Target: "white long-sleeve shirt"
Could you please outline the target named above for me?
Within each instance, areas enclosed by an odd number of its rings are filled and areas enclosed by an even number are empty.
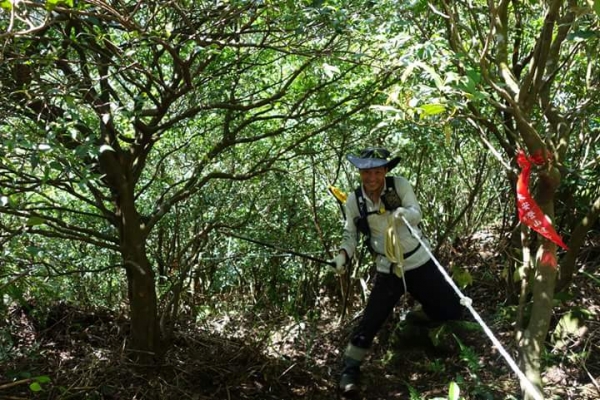
[[[391,261],[386,258],[384,244],[386,231],[393,218],[392,211],[386,210],[382,214],[378,212],[384,208],[381,199],[375,204],[366,194],[361,184],[362,195],[366,203],[368,213],[376,212],[367,216],[371,235],[371,245],[375,253],[377,253],[376,262],[378,271],[386,273],[390,272]],[[403,206],[407,211],[405,217],[417,235],[429,246],[428,242],[423,238],[418,225],[422,218],[421,209],[411,185],[408,180],[400,176],[394,176],[394,182],[396,191],[401,200]],[[348,197],[345,204],[346,212],[346,221],[341,248],[345,250],[348,256],[352,258],[356,251],[358,243],[358,232],[355,220],[360,217],[360,211],[354,190]],[[419,242],[411,233],[406,225],[401,223],[396,231],[404,253],[409,253],[419,246]],[[422,245],[418,250],[403,261],[403,267],[405,271],[417,268],[431,259]],[[381,194],[385,194],[385,186]]]

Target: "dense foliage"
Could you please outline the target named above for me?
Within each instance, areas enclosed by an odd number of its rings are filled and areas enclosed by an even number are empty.
[[[324,299],[342,298],[355,286],[364,292],[370,274],[361,259],[351,282],[335,280],[323,264],[290,254],[286,249],[325,261],[337,249],[343,216],[328,186],[352,191],[358,178],[344,156],[367,145],[383,145],[402,158],[398,171],[413,183],[424,210],[424,225],[439,257],[465,286],[473,280],[452,255],[474,236],[495,235],[502,270],[488,270],[506,286],[506,302],[521,301],[515,319],[522,366],[541,388],[542,348],[550,327],[554,293],[568,290],[578,267],[577,258],[598,228],[600,143],[598,51],[598,4],[556,1],[537,4],[515,1],[494,5],[482,2],[308,1],[184,1],[180,2],[115,1],[0,2],[0,114],[0,245],[2,312],[23,306],[39,322],[59,299],[85,309],[102,308],[126,313],[131,322],[129,356],[142,362],[158,363],[171,346],[174,332],[182,321],[192,324],[214,315],[255,311],[318,320]],[[564,253],[549,241],[529,234],[516,219],[514,186],[519,171],[514,158],[519,150],[548,154],[550,161],[535,171],[536,199],[570,247]],[[2,354],[11,354],[11,334],[4,335]],[[558,265],[546,265],[546,254],[559,259]],[[262,247],[239,236],[268,244]]]

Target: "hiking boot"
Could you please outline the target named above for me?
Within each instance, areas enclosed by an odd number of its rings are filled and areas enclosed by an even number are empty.
[[[343,396],[347,397],[356,395],[359,391],[359,378],[360,372],[357,366],[354,368],[345,368],[341,376],[339,384],[339,388]]]
[[[343,397],[353,397],[359,393],[359,385],[360,367],[368,349],[355,346],[351,343],[349,343],[345,351],[343,361],[343,367],[339,384],[339,388]]]

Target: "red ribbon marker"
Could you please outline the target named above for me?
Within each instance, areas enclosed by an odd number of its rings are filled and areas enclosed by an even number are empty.
[[[517,154],[517,162],[521,170],[517,183],[517,200],[518,216],[520,221],[538,233],[566,250],[569,250],[555,230],[549,220],[532,197],[528,189],[531,167],[531,163],[538,165],[544,164],[544,159],[540,154],[536,154],[528,158],[521,149]]]

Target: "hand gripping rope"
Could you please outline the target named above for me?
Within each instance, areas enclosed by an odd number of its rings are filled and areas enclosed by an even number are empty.
[[[406,281],[404,278],[404,270],[403,266],[404,262],[403,249],[402,245],[399,240],[398,225],[394,220],[392,216],[388,220],[388,225],[385,236],[384,241],[385,257],[395,264],[390,272],[402,279],[405,293],[408,293]]]
[[[402,216],[402,219],[412,234],[424,248],[434,262],[437,267],[442,274],[444,278],[450,285],[459,297],[461,305],[466,307],[483,329],[487,336],[488,336],[499,352],[505,359],[510,367],[520,379],[526,392],[532,396],[536,400],[544,400],[543,396],[533,384],[518,367],[516,363],[496,337],[480,316],[474,309],[472,306],[472,299],[464,295],[456,285],[425,244],[415,232],[404,216]]]

